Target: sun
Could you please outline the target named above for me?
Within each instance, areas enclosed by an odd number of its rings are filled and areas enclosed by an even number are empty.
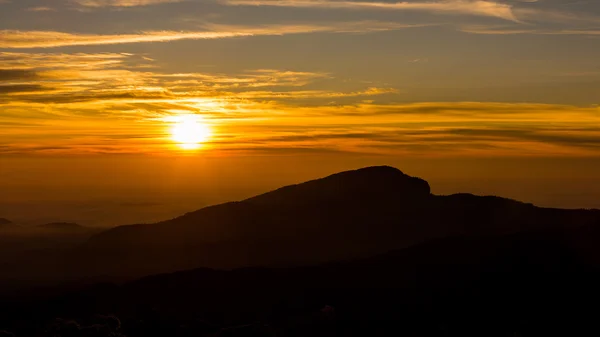
[[[180,115],[176,116],[171,119],[172,123],[170,131],[172,140],[181,148],[185,150],[192,150],[198,148],[209,139],[211,135],[211,131],[207,124],[203,122],[201,116],[190,114]]]

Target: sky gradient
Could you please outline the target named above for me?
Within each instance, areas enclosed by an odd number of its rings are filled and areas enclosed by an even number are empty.
[[[410,1],[249,0],[0,0],[0,183],[9,189],[0,200],[0,212],[18,209],[15,203],[34,203],[44,200],[70,205],[78,196],[86,200],[119,196],[138,204],[139,195],[162,192],[156,180],[166,180],[176,162],[185,160],[187,173],[173,173],[195,192],[172,192],[179,208],[168,206],[162,217],[196,205],[241,196],[339,170],[374,164],[392,164],[409,173],[438,181],[433,192],[448,193],[461,191],[503,195],[548,205],[571,207],[600,207],[600,196],[593,191],[600,186],[600,163],[600,2],[593,0],[446,0]],[[181,147],[171,132],[179,117],[193,115],[210,133],[196,149]],[[252,166],[255,177],[264,171],[280,178],[255,178],[238,172]],[[500,187],[511,179],[525,187],[509,189]],[[564,193],[562,198],[549,197],[544,187]],[[113,186],[116,175],[133,177]],[[66,217],[73,208],[45,220]],[[126,220],[108,217],[106,223],[120,223]]]

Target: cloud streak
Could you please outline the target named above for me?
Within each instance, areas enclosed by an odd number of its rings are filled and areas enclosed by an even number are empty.
[[[162,42],[191,39],[210,39],[227,38],[243,36],[251,36],[251,33],[231,32],[186,32],[164,31],[145,32],[137,34],[103,35],[66,33],[53,31],[30,31],[2,30],[0,33],[0,48],[47,48],[71,46],[124,44],[133,43],[156,42]]]
[[[350,90],[321,90],[322,81],[341,83],[345,80],[330,73],[276,69],[249,70],[233,74],[213,73],[178,73],[162,72],[157,68],[140,68],[140,63],[155,63],[142,55],[119,53],[80,54],[0,52],[0,133],[4,136],[0,142],[0,154],[40,154],[139,153],[163,154],[178,151],[169,137],[169,118],[181,114],[199,114],[213,130],[213,135],[202,150],[211,153],[353,153],[387,155],[450,156],[599,156],[600,118],[598,107],[565,105],[483,102],[420,102],[399,104],[382,98],[404,94],[394,88],[369,86]]]
[[[50,7],[43,6],[39,6],[37,7],[32,7],[27,9],[27,11],[34,12],[45,12],[54,11],[56,10]]]
[[[384,31],[420,27],[424,25],[409,25],[390,22],[364,21],[356,22],[343,22],[327,24],[286,25],[240,26],[209,24],[205,26],[211,30],[203,31],[180,32],[174,31],[152,31],[133,34],[117,34],[113,35],[95,34],[82,34],[51,31],[34,31],[0,30],[0,48],[10,49],[45,48],[92,45],[105,45],[158,42],[165,42],[183,40],[217,39],[256,36],[274,36],[290,34],[301,34],[322,32],[337,33],[354,33]]]
[[[532,35],[569,35],[592,36],[600,36],[600,30],[587,29],[576,30],[578,29],[539,29],[525,28],[503,27],[492,26],[473,25],[469,26],[463,26],[459,28],[459,30],[466,33],[488,35],[525,35],[523,34]]]
[[[186,0],[71,0],[75,3],[81,6],[86,7],[98,8],[101,7],[130,7],[143,6],[172,3],[182,2]]]
[[[457,14],[493,17],[515,22],[520,22],[514,14],[511,5],[489,1],[474,0],[454,0],[427,2],[375,2],[353,1],[306,0],[224,0],[224,4],[240,6],[267,6],[309,8],[339,9],[362,10],[375,10],[388,11],[392,10],[407,11],[419,11],[443,14]]]

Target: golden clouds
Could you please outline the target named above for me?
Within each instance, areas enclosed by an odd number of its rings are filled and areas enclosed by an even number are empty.
[[[235,74],[213,73],[160,73],[152,60],[142,55],[116,53],[86,54],[18,53],[0,53],[0,131],[4,136],[0,142],[0,153],[172,153],[171,131],[165,121],[181,115],[197,115],[213,127],[213,135],[202,150],[217,153],[234,151],[288,153],[297,151],[354,152],[374,154],[432,156],[454,155],[551,156],[600,156],[600,112],[597,107],[583,107],[564,105],[473,102],[453,102],[391,103],[406,94],[393,88],[370,86],[345,90],[325,90],[320,88],[321,82],[333,82],[339,88],[345,80],[328,73],[270,69],[252,70]]]
[[[283,71],[272,69],[260,69],[249,71],[236,77],[219,74],[191,73],[165,74],[156,74],[156,77],[164,79],[170,79],[176,84],[181,86],[190,85],[198,86],[206,82],[212,83],[211,87],[216,88],[253,87],[253,88],[271,86],[304,86],[316,80],[329,78],[329,74],[323,73],[302,72],[294,71]]]
[[[310,99],[320,98],[320,91],[314,89],[309,96],[297,88],[332,77],[328,74],[314,72],[265,69],[254,70],[235,75],[200,73],[176,74],[152,72],[142,65],[152,63],[151,59],[128,54],[72,54],[0,53],[0,90],[3,94],[0,98],[0,126],[7,135],[1,149],[5,153],[40,152],[164,152],[169,142],[164,120],[170,116],[200,113],[215,123],[236,120],[258,120],[266,117],[259,110],[276,102],[265,102],[263,97],[258,100],[256,91],[259,87],[263,96],[275,96],[274,89],[287,93],[291,97],[297,94]],[[383,89],[370,89],[362,95],[380,95],[391,91]],[[343,93],[326,92],[328,96],[335,94],[341,97]]]
[[[187,40],[215,39],[256,36],[315,33],[320,32],[343,33],[370,32],[420,27],[425,25],[409,25],[390,22],[364,21],[358,22],[340,22],[328,24],[284,25],[242,26],[205,24],[206,31],[150,31],[132,34],[83,34],[52,31],[36,31],[0,30],[0,48],[50,48],[70,46],[103,45],[160,42]]]
[[[143,6],[160,4],[165,3],[172,3],[181,2],[185,0],[71,0],[75,3],[81,6],[88,7],[128,7]]]
[[[504,27],[479,25],[467,25],[459,28],[460,31],[467,33],[489,35],[515,35],[519,34],[542,35],[570,35],[595,36],[600,35],[600,30],[587,29],[589,30],[582,29],[580,30],[549,30],[525,28]]]
[[[361,91],[347,92],[326,91],[320,90],[301,90],[290,92],[259,91],[248,91],[236,94],[238,98],[261,99],[267,98],[274,99],[300,99],[323,98],[339,98],[348,97],[371,96],[390,94],[395,94],[399,92],[395,89],[391,88],[382,88],[372,87]]]
[[[32,103],[71,104],[75,103],[114,104],[119,101],[125,103],[162,103],[191,105],[191,109],[196,109],[200,101],[208,98],[225,102],[235,102],[239,105],[247,99],[260,97],[265,98],[292,98],[296,97],[306,98],[380,95],[395,92],[388,88],[369,88],[362,92],[339,93],[319,90],[300,90],[274,91],[273,88],[290,88],[303,87],[317,81],[331,79],[330,75],[325,73],[267,69],[251,70],[234,76],[225,74],[212,73],[162,73],[149,71],[152,61],[146,58],[128,54],[52,54],[0,53],[0,60],[4,66],[0,70],[0,80],[4,80],[4,86],[32,85],[45,88],[34,93],[29,88],[20,92],[17,86],[11,92],[11,96],[0,100],[0,102],[20,103]]]
[[[79,34],[49,31],[28,31],[2,30],[0,33],[0,48],[46,48],[70,46],[119,44],[149,42],[163,42],[188,39],[207,39],[226,38],[252,35],[248,33],[224,32],[185,32],[163,31],[146,32],[138,34],[106,35]]]
[[[103,53],[91,54],[77,53],[73,54],[57,53],[22,53],[0,52],[0,69],[22,69],[45,68],[63,68],[61,67],[94,69],[97,68],[107,68],[122,64],[123,60],[133,55],[122,53]]]
[[[462,14],[493,17],[515,22],[520,22],[514,14],[510,5],[497,2],[487,1],[454,0],[431,2],[374,2],[352,1],[304,0],[227,0],[223,2],[230,5],[261,6],[268,6],[310,8],[344,9],[367,10],[391,10],[420,11],[438,13]]]
[[[32,7],[27,9],[28,11],[35,12],[46,12],[52,11],[56,10],[50,7],[40,6],[37,7]]]

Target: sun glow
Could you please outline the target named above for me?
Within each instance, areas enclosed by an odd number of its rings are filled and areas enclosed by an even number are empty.
[[[169,121],[173,123],[170,130],[172,140],[177,143],[179,147],[185,150],[192,150],[200,148],[211,136],[211,130],[202,120],[201,116],[189,114],[172,117]]]

